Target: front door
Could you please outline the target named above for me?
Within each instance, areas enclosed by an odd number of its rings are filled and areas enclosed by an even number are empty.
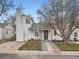
[[[44,39],[47,40],[48,40],[48,30],[44,30]]]

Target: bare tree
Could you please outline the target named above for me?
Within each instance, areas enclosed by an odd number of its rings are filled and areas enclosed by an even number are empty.
[[[0,16],[9,10],[10,8],[14,6],[13,4],[13,0],[0,0]]]
[[[40,7],[42,8],[37,11],[39,15],[41,15],[45,20],[45,22],[55,30],[57,34],[58,35],[63,38],[64,42],[68,43],[70,39],[70,36],[75,29],[76,29],[75,22],[77,19],[77,13],[79,10],[77,5],[76,0],[48,0],[48,2],[45,6],[44,4],[43,7]],[[56,31],[58,30],[60,33],[60,34]]]

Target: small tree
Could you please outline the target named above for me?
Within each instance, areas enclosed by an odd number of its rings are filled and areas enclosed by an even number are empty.
[[[45,20],[46,24],[47,24],[53,28],[56,32],[57,34],[58,35],[63,38],[64,42],[68,43],[69,39],[70,41],[70,36],[75,29],[76,29],[75,24],[76,19],[77,21],[77,15],[78,9],[77,5],[76,0],[48,0],[48,2],[45,6],[44,4],[43,7],[40,7],[42,8],[37,11],[39,15],[41,15]],[[57,31],[57,29],[60,33],[60,35]]]

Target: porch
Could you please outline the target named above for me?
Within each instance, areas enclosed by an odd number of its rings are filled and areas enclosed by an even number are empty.
[[[53,40],[54,33],[52,29],[41,29],[39,30],[38,31],[38,38],[44,40]]]

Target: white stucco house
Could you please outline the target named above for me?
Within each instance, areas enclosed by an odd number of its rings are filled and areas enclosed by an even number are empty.
[[[22,14],[21,10],[19,9],[17,9],[16,14],[15,16],[10,18],[10,21],[7,21],[7,23],[0,23],[0,40],[5,39],[10,39],[15,36],[13,35],[16,35],[16,41],[27,41],[31,39],[36,39],[39,40],[37,39],[44,40],[64,40],[59,36],[58,36],[54,30],[55,29],[53,29],[50,27],[46,25],[45,24],[44,22],[36,23],[34,22],[32,17],[30,16],[29,16]],[[70,38],[73,42],[75,39],[78,40],[79,40],[79,28],[76,28],[73,32],[70,37]],[[57,30],[57,31],[59,34],[61,33]],[[13,19],[15,20],[12,20]]]
[[[31,18],[33,17],[27,16],[22,14],[20,10],[18,9],[16,12],[16,41],[27,41],[31,39],[31,38],[35,39],[46,40],[62,40],[62,38],[55,34],[55,31],[51,28],[45,25],[43,22],[39,23],[34,23],[33,19]],[[79,28],[77,28],[77,30],[76,28],[72,34],[71,34],[70,38],[73,42],[75,37],[77,41],[78,39],[79,41]],[[58,33],[60,33],[59,30]]]
[[[14,35],[14,30],[12,26],[8,23],[0,23],[0,40],[7,39],[11,39]]]

